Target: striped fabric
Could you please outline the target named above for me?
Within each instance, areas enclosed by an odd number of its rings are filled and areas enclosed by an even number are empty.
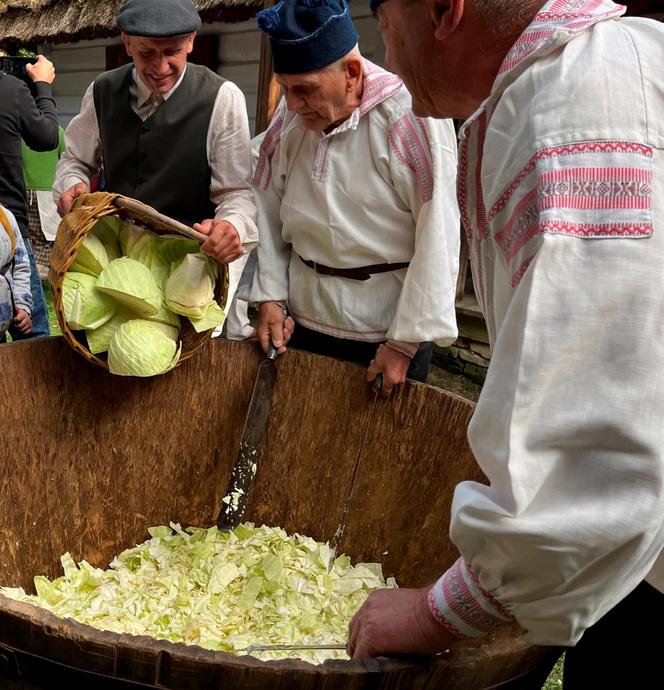
[[[418,182],[420,197],[423,204],[430,201],[433,195],[433,167],[430,143],[422,119],[411,113],[407,113],[391,126],[388,134],[391,147],[399,160],[413,172]]]
[[[562,29],[571,32],[580,32],[599,21],[610,17],[622,15],[625,11],[625,7],[608,0],[553,0],[544,6],[526,30],[519,38],[511,49],[502,64],[498,74],[498,80],[533,53],[543,47],[552,37],[557,30]]]
[[[645,238],[653,234],[652,207],[652,148],[637,143],[617,141],[596,141],[549,147],[539,150],[489,211],[487,217],[497,229],[495,238],[512,273],[512,286],[516,287],[538,249],[543,234],[565,235],[588,239]]]
[[[368,112],[394,95],[402,88],[403,83],[397,76],[364,59],[364,82],[362,99],[359,107],[353,117],[333,133],[340,133],[349,127],[357,125],[357,120]],[[284,99],[282,99],[262,142],[252,182],[257,189],[267,190],[272,177],[272,158],[281,137],[282,131],[297,115],[287,111]],[[330,145],[329,137],[323,137],[312,174],[319,181],[323,182],[327,179],[329,149]],[[412,136],[412,146],[406,153],[413,165],[417,165],[421,169],[423,184],[425,184],[426,162],[418,148],[421,136],[415,132],[405,131],[404,137]]]
[[[430,611],[437,621],[456,637],[480,637],[489,632],[511,623],[515,620],[494,597],[483,589],[471,567],[460,557],[455,563],[431,588],[428,598]]]

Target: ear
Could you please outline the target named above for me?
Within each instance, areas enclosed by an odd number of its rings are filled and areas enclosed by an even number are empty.
[[[189,54],[193,51],[194,40],[196,36],[196,32],[193,32],[188,38],[187,42],[187,46],[186,50],[187,54]]]
[[[131,42],[130,37],[123,32],[121,34],[122,40],[124,44],[126,52],[127,52],[128,56],[132,57]]]
[[[445,40],[457,27],[461,21],[465,8],[465,0],[432,0],[431,7],[431,17],[434,27],[434,35],[437,40]]]
[[[345,63],[346,77],[346,83],[347,91],[353,91],[357,86],[362,77],[363,69],[362,61],[357,58],[351,58]]]

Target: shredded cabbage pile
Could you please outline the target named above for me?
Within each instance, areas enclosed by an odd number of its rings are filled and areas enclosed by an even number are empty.
[[[108,216],[97,221],[85,239],[63,281],[63,306],[67,323],[72,330],[84,330],[90,352],[97,354],[108,352],[109,372],[119,375],[145,377],[164,373],[174,367],[180,359],[181,349],[178,345],[181,318],[188,318],[197,333],[220,327],[225,321],[225,311],[214,301],[214,291],[219,269],[215,261],[201,252],[199,243],[188,238],[156,234],[116,216]]]
[[[199,646],[209,649],[240,653],[252,644],[289,645],[346,644],[349,621],[373,589],[397,586],[393,578],[383,579],[381,564],[363,563],[353,566],[345,554],[336,558],[328,574],[329,562],[334,556],[329,546],[297,534],[290,536],[282,529],[244,523],[231,532],[197,528],[182,529],[179,524],[149,528],[151,539],[119,554],[105,571],[92,566],[84,560],[77,565],[68,552],[61,557],[64,575],[52,581],[42,575],[34,578],[37,595],[27,595],[22,588],[0,587],[0,594],[46,608],[61,617],[68,617],[104,630],[150,636]],[[255,652],[260,659],[302,658],[315,664],[330,658],[348,658],[342,650],[279,651]]]

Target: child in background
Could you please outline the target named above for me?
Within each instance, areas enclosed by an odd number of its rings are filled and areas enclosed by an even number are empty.
[[[32,295],[30,289],[30,267],[27,252],[19,229],[13,214],[7,209],[0,205],[0,342],[6,342],[6,331],[13,324],[20,333],[27,334],[32,330],[31,312],[32,308]]]

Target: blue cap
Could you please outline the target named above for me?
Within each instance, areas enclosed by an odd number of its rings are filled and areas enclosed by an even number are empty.
[[[128,35],[156,38],[167,38],[187,35],[199,30],[201,26],[201,22],[197,9],[191,0],[125,0],[118,11],[117,24],[121,31]]]
[[[346,0],[282,0],[277,5],[260,11],[257,15],[258,27],[268,35],[272,50],[274,72],[278,74],[299,74],[323,68],[333,63],[348,54],[358,43],[358,35],[353,23]]]

